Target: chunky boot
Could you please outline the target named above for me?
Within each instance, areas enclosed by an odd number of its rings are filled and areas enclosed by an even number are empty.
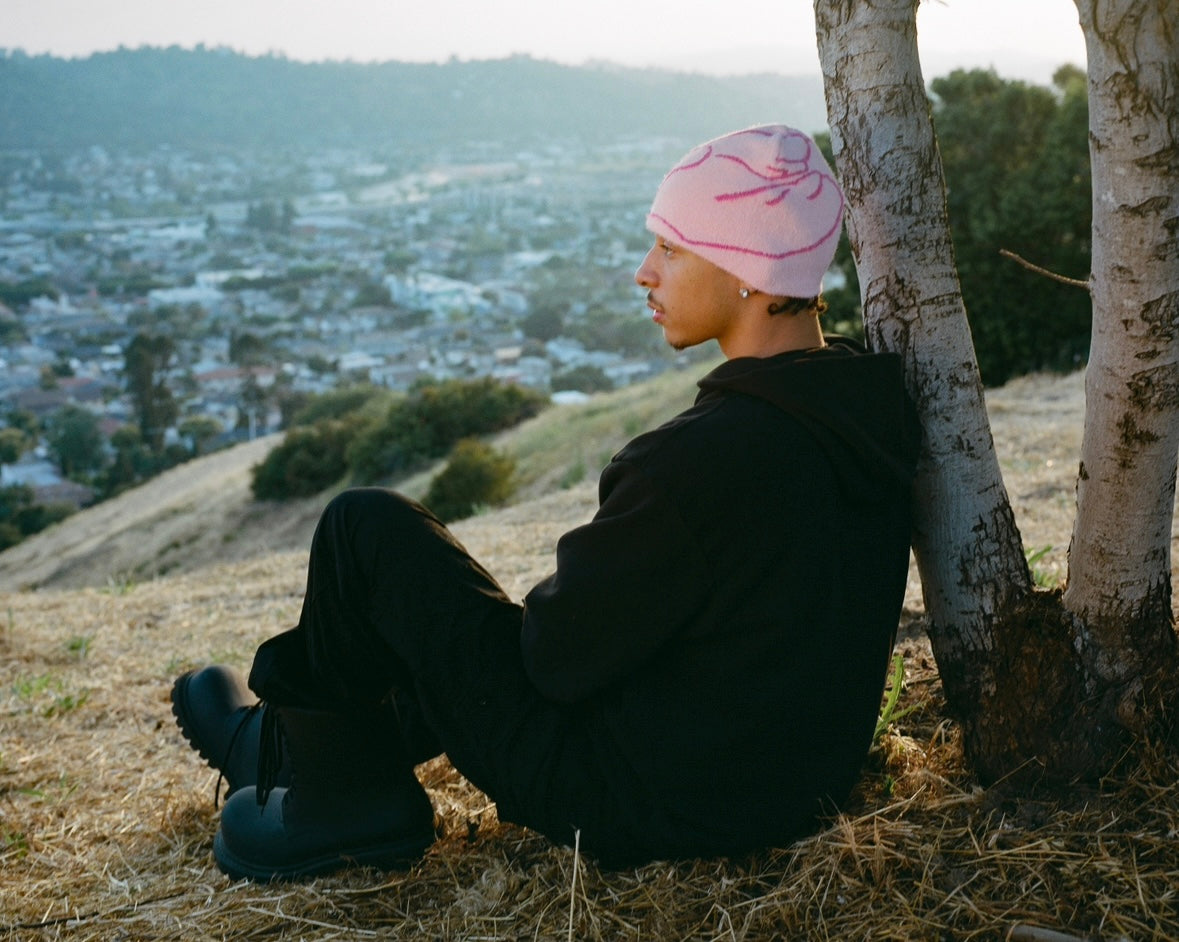
[[[433,807],[410,765],[394,715],[387,707],[349,714],[282,707],[274,709],[282,729],[281,743],[290,754],[292,785],[269,790],[266,780],[254,788],[244,788],[225,803],[214,843],[214,854],[219,868],[235,879],[271,880],[307,877],[355,865],[400,870],[416,861],[437,836]]]
[[[263,714],[266,708],[258,701],[238,674],[226,667],[215,665],[184,673],[174,683],[171,691],[172,711],[184,737],[206,762],[220,773],[215,791],[215,805],[219,800],[222,779],[227,783],[226,797],[257,782],[260,739],[263,729]],[[289,785],[289,768],[281,768],[276,775],[276,784]]]

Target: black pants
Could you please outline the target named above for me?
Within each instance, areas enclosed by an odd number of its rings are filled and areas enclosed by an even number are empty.
[[[273,704],[314,706],[344,712],[394,696],[412,761],[416,763],[443,752],[463,775],[495,801],[501,819],[532,827],[560,843],[571,844],[579,830],[583,847],[607,861],[626,862],[645,855],[639,838],[619,823],[635,813],[621,814],[576,709],[549,702],[539,695],[524,672],[519,644],[523,608],[509,599],[494,579],[427,509],[391,491],[368,488],[347,491],[333,500],[324,511],[312,543],[306,592],[298,626],[260,645],[248,682],[257,695]]]

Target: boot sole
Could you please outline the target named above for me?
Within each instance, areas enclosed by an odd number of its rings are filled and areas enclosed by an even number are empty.
[[[234,880],[247,879],[258,882],[293,880],[316,876],[347,868],[369,867],[380,870],[407,870],[420,860],[426,850],[438,837],[437,828],[431,830],[366,847],[338,849],[313,857],[278,866],[267,866],[239,858],[226,847],[220,829],[215,833],[213,849],[216,862],[221,871]]]
[[[191,670],[178,677],[173,683],[170,694],[171,704],[171,711],[174,716],[178,727],[184,738],[205,762],[211,768],[217,771],[222,771],[216,763],[225,757],[214,757],[206,752],[195,733],[189,718],[190,714],[187,694],[189,682],[196,672]]]

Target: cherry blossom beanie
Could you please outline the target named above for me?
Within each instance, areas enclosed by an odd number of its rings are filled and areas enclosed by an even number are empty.
[[[823,276],[833,259],[841,228],[844,197],[817,145],[808,135],[784,125],[764,125],[727,134],[694,148],[666,175],[657,192],[647,218],[648,230],[701,256],[755,288],[770,295],[807,298],[819,295]]]

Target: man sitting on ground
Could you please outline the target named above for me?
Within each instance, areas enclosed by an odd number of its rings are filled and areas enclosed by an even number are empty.
[[[219,866],[234,878],[300,877],[351,865],[403,866],[435,840],[434,810],[412,769],[440,753],[497,804],[498,815],[618,865],[669,857],[729,855],[789,842],[813,827],[817,813],[848,796],[870,744],[908,572],[910,486],[919,437],[898,359],[822,333],[820,288],[842,228],[843,195],[812,139],[792,128],[772,124],[729,134],[693,149],[661,182],[647,220],[656,238],[635,276],[668,343],[679,350],[715,339],[727,360],[701,379],[695,405],[626,445],[602,472],[598,513],[558,541],[555,570],[517,604],[428,510],[388,490],[346,490],[326,507],[312,544],[306,594],[298,625],[259,646],[247,686],[222,666],[186,673],[173,686],[174,710],[185,737],[230,783],[213,850]]]

